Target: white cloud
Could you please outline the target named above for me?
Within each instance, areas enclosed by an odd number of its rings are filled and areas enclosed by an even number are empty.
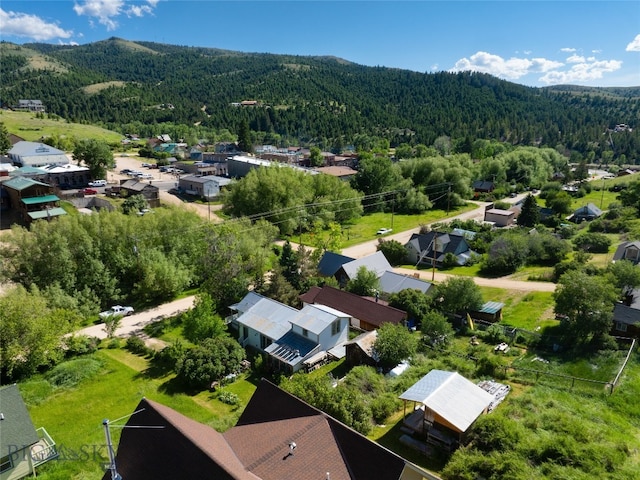
[[[581,63],[585,62],[585,57],[578,55],[574,55],[576,54],[569,56],[566,60],[567,63]]]
[[[622,66],[622,62],[617,60],[603,60],[599,61],[587,61],[580,63],[574,64],[570,69],[565,71],[555,70],[548,72],[538,80],[546,84],[567,84],[584,83],[589,81],[601,79],[605,73],[609,73],[619,70]]]
[[[109,30],[115,30],[118,26],[117,18],[121,15],[140,17],[153,13],[153,9],[157,6],[159,0],[146,0],[145,4],[139,5],[127,5],[124,0],[82,0],[82,3],[74,3],[74,11],[79,15],[84,15],[92,18],[96,18],[100,24],[104,25]]]
[[[561,48],[560,51],[568,53],[572,53],[577,51],[576,50],[575,48],[565,47],[563,48]]]
[[[554,61],[542,58],[515,58],[503,59],[502,57],[485,52],[477,52],[469,58],[459,59],[450,71],[454,72],[461,71],[473,71],[491,74],[495,76],[512,80],[518,79],[531,73],[549,72],[564,65],[560,62]]]
[[[640,34],[638,34],[626,47],[626,51],[640,51]]]
[[[73,30],[64,30],[55,23],[48,22],[37,16],[18,12],[6,11],[0,8],[0,30],[4,36],[13,36],[29,38],[35,41],[44,41],[59,38],[70,38],[73,34]]]

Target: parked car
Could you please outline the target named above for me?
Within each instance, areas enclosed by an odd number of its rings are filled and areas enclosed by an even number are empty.
[[[88,188],[81,189],[83,190],[79,191],[85,195],[95,195],[98,193],[97,190],[90,188],[86,187]]]
[[[91,187],[103,187],[107,185],[107,181],[103,179],[98,179],[100,180],[95,180],[87,184]]]
[[[392,232],[392,229],[390,228],[381,228],[375,233],[378,235],[382,235],[387,234]]]
[[[111,309],[99,313],[99,317],[103,319],[108,318],[115,315],[120,316],[126,316],[130,315],[134,313],[133,307],[129,306],[124,306],[116,305],[111,307]]]
[[[154,179],[154,176],[151,174],[147,173],[143,173],[139,175],[138,174],[138,178],[143,179]]]

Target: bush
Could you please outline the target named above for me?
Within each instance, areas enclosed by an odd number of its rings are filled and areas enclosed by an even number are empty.
[[[488,343],[493,343],[495,344],[507,341],[507,337],[504,332],[504,329],[500,325],[494,324],[490,326],[483,332],[479,335]]]
[[[401,407],[401,402],[395,394],[389,392],[374,397],[370,404],[371,414],[376,423],[381,424]]]
[[[576,248],[593,253],[607,253],[612,241],[604,234],[593,232],[588,232],[576,237],[573,241]]]
[[[221,390],[219,393],[217,398],[222,402],[229,405],[237,405],[239,402],[239,396],[236,394],[225,390]]]
[[[71,387],[75,386],[84,380],[92,377],[101,369],[102,363],[91,356],[90,358],[80,358],[67,361],[62,363],[55,367],[49,372],[45,376],[48,382],[55,387]]]
[[[125,348],[131,352],[137,355],[146,355],[150,353],[149,349],[146,346],[144,340],[137,336],[133,335],[128,337],[126,341]]]
[[[501,368],[502,364],[499,358],[495,354],[490,356],[483,356],[478,359],[476,370],[476,375],[482,377],[489,377],[499,379],[504,377],[504,370]]]
[[[97,338],[84,335],[71,335],[63,338],[63,347],[65,350],[67,358],[95,352],[97,350],[99,341]]]

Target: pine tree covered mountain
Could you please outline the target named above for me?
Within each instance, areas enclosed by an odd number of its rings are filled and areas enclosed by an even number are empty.
[[[338,138],[346,144],[360,134],[388,138],[392,145],[405,142],[429,144],[442,135],[457,139],[495,139],[516,144],[558,146],[584,153],[609,148],[605,131],[621,123],[637,128],[640,118],[640,87],[599,89],[565,86],[545,88],[532,88],[504,81],[489,75],[468,72],[427,74],[391,68],[362,66],[338,58],[245,53],[209,48],[187,47],[113,38],[81,46],[0,43],[1,102],[5,105],[16,104],[18,99],[37,98],[46,103],[48,111],[74,121],[96,123],[119,131],[123,125],[135,122],[147,125],[165,122],[234,130],[242,119],[247,119],[253,131],[270,132],[291,140],[329,142]],[[630,160],[640,157],[639,129],[616,137],[616,157],[623,154]],[[253,99],[259,103],[254,108],[239,108],[232,104]]]

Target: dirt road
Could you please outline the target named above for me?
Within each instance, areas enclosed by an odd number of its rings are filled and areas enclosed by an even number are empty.
[[[170,302],[148,310],[125,317],[121,321],[119,326],[116,332],[116,336],[120,338],[126,338],[133,334],[139,334],[146,325],[177,315],[193,307],[195,296],[191,296]],[[107,338],[103,322],[99,324],[90,326],[73,333],[80,335],[85,335],[102,339]]]

